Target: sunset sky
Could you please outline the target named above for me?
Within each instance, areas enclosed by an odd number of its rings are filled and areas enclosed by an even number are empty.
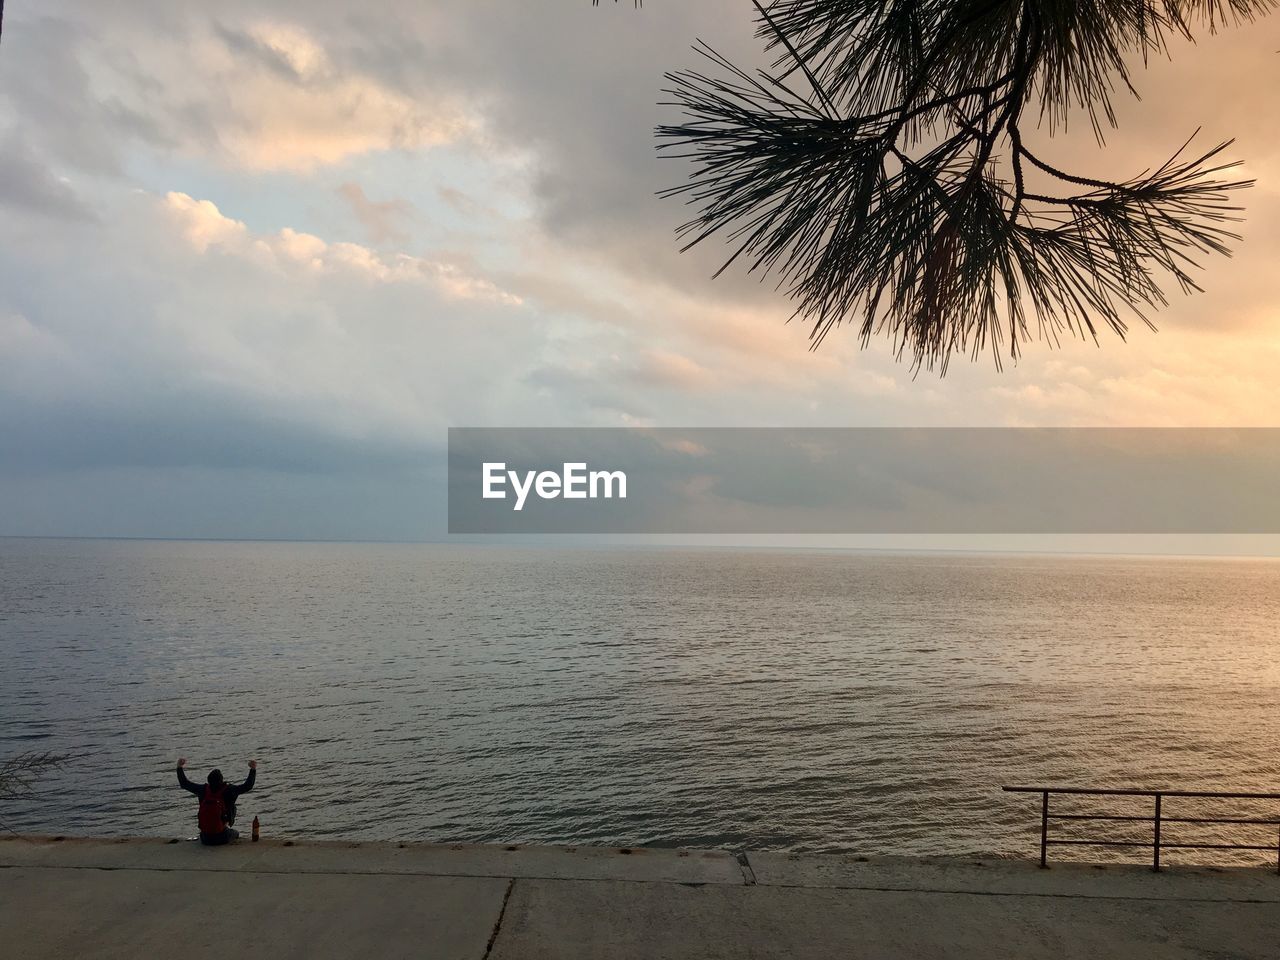
[[[672,233],[686,211],[654,192],[682,181],[687,168],[656,157],[652,127],[677,115],[660,105],[663,72],[697,63],[689,46],[699,37],[743,63],[762,63],[747,0],[651,0],[642,8],[577,0],[413,0],[244,2],[9,0],[0,56],[0,534],[422,539],[443,535],[443,448],[447,426],[716,426],[1005,425],[1280,426],[1278,266],[1280,251],[1280,16],[1174,48],[1135,77],[1143,100],[1119,99],[1120,127],[1100,150],[1086,124],[1032,138],[1038,154],[1079,172],[1122,177],[1159,164],[1199,126],[1205,149],[1228,137],[1257,187],[1240,195],[1248,210],[1236,258],[1206,261],[1202,295],[1173,297],[1154,334],[1136,323],[1128,342],[1032,344],[1017,366],[957,360],[944,380],[895,361],[885,340],[863,351],[850,329],[837,330],[816,354],[781,296],[739,271],[710,279],[726,248],[715,243],[681,256]]]

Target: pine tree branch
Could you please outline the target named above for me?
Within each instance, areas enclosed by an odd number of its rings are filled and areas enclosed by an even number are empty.
[[[1253,182],[1221,176],[1235,164],[1218,161],[1227,143],[1189,161],[1180,150],[1155,172],[1115,183],[1072,174],[1043,161],[1025,146],[1023,117],[1028,104],[1039,103],[1041,120],[1051,128],[1071,104],[1086,107],[1096,127],[1109,116],[1109,84],[1129,81],[1120,56],[1148,50],[1197,18],[1215,28],[1227,15],[1247,19],[1275,5],[1269,0],[1087,0],[1071,5],[1040,0],[779,0],[758,8],[769,46],[785,48],[782,73],[749,75],[706,46],[701,50],[724,74],[685,71],[668,75],[673,102],[686,113],[682,122],[658,127],[662,150],[695,162],[691,180],[661,195],[683,197],[697,212],[679,229],[686,249],[722,233],[733,247],[720,272],[739,260],[762,275],[773,273],[810,327],[814,348],[840,323],[854,323],[864,344],[877,333],[891,338],[896,355],[944,372],[952,355],[990,348],[999,365],[1001,349],[1016,359],[1023,343],[1036,335],[1055,344],[1065,332],[1096,338],[1104,327],[1124,337],[1127,311],[1150,323],[1147,312],[1166,303],[1158,278],[1167,274],[1185,291],[1197,289],[1190,272],[1203,254],[1229,254],[1238,213],[1228,196]],[[1027,165],[1082,193],[1059,197],[1027,187]],[[792,89],[786,78],[803,72],[809,90]],[[1012,184],[997,169],[1007,149]]]

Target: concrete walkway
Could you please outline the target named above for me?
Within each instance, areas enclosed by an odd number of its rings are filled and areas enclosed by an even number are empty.
[[[1280,954],[1280,877],[1266,870],[1172,868],[1159,876],[1141,868],[1056,867],[1045,872],[1028,863],[1002,861],[873,859],[691,851],[264,842],[209,849],[186,841],[0,839],[0,954],[7,958],[294,958],[400,957],[481,960],[680,958],[1026,958],[1273,958]]]

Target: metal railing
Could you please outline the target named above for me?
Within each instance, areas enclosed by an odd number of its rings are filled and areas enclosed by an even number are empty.
[[[1048,847],[1054,846],[1129,847],[1150,847],[1153,851],[1153,871],[1161,871],[1161,850],[1174,849],[1210,849],[1275,852],[1277,857],[1277,874],[1280,874],[1280,814],[1274,819],[1255,817],[1170,817],[1163,814],[1163,801],[1167,798],[1192,798],[1226,800],[1253,800],[1280,801],[1280,793],[1222,792],[1128,789],[1098,789],[1067,787],[1028,786],[1003,786],[1004,792],[1040,794],[1041,801],[1040,867],[1048,868]],[[1237,825],[1269,826],[1277,828],[1277,838],[1275,844],[1193,843],[1171,842],[1162,838],[1162,828],[1164,824]],[[1148,816],[1105,814],[1051,813],[1049,800],[1052,795],[1127,797],[1147,797],[1154,801],[1153,815]],[[1151,840],[1065,839],[1050,838],[1048,831],[1051,821],[1148,822],[1154,824]]]

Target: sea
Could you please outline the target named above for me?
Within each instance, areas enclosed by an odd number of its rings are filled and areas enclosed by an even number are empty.
[[[287,838],[684,847],[885,855],[1038,856],[1040,796],[1002,792],[1005,785],[1280,792],[1280,564],[1277,560],[673,548],[0,539],[0,761],[33,750],[68,758],[23,795],[0,800],[0,828],[24,834],[187,837],[195,833],[196,801],[178,788],[174,768],[181,755],[196,779],[215,766],[236,781],[258,760],[258,785],[240,801],[240,827],[258,815],[265,835]],[[1275,826],[1168,824],[1165,841],[1253,843],[1269,851],[1169,850],[1165,862],[1275,862]],[[1280,817],[1280,803],[1169,800],[1165,816]],[[1145,840],[1150,822],[1061,820],[1052,836]],[[1054,811],[1148,816],[1149,799],[1056,799]],[[1055,846],[1056,859],[1145,859],[1149,850]]]

